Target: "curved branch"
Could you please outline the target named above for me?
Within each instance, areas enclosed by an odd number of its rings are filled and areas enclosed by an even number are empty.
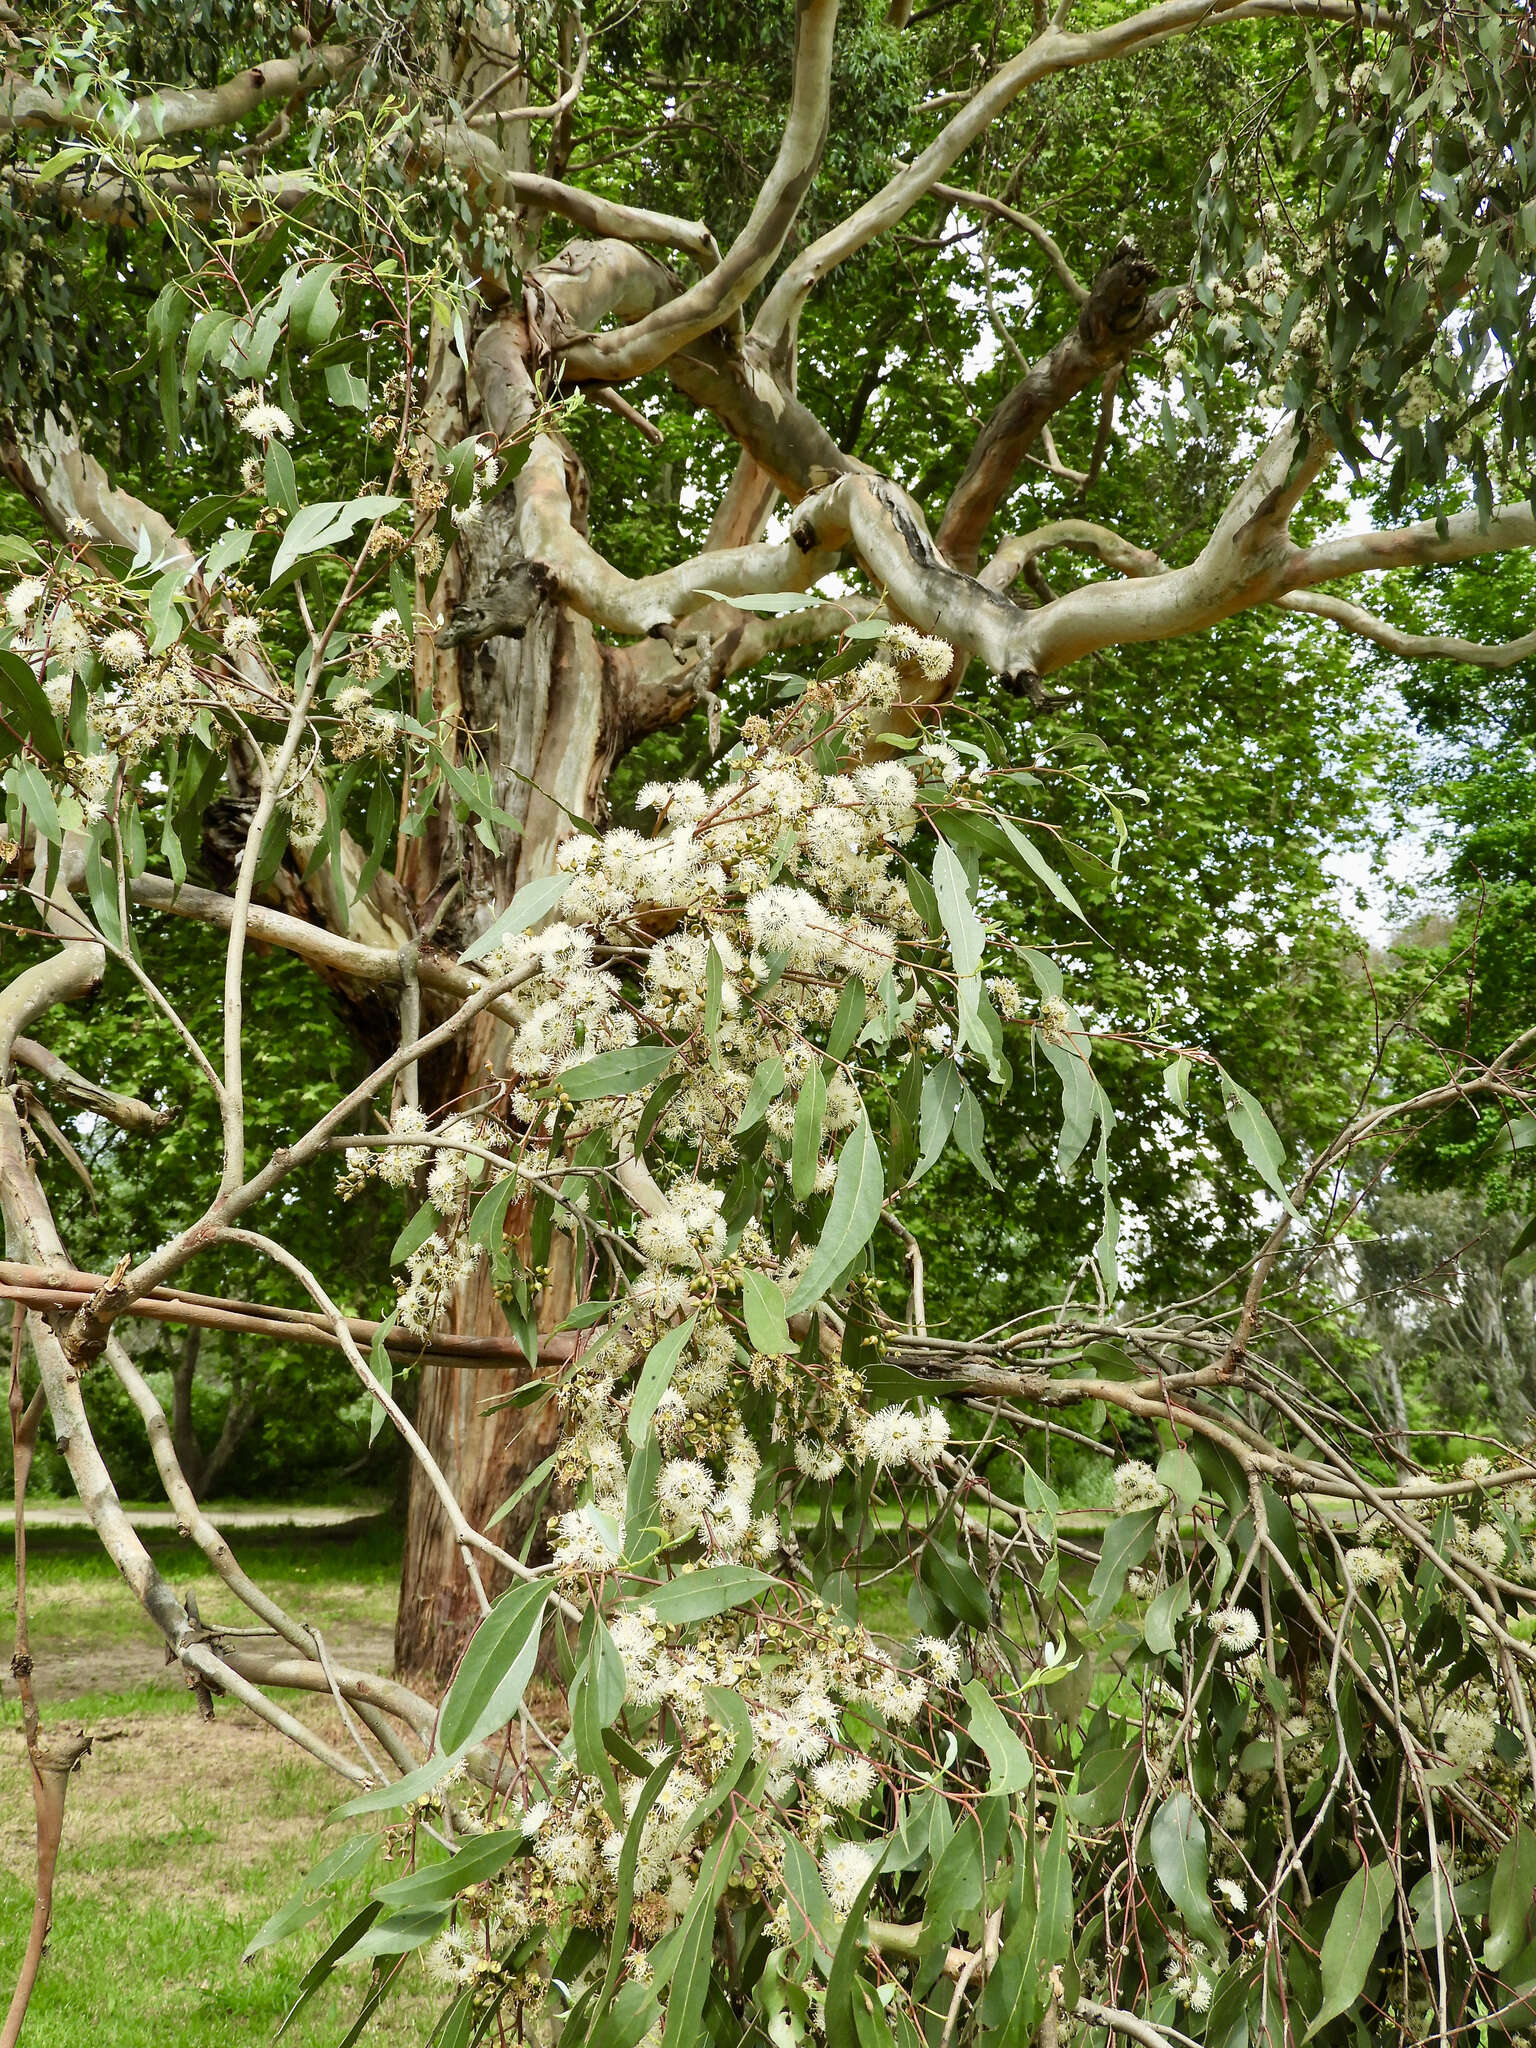
[[[353,1783],[366,1784],[367,1774],[234,1671],[211,1649],[159,1571],[123,1509],[107,1467],[94,1440],[80,1390],[80,1378],[59,1337],[41,1313],[31,1311],[26,1321],[57,1440],[78,1494],[105,1549],[182,1666],[209,1686],[229,1691],[280,1732]],[[63,1263],[64,1253],[44,1198],[29,1165],[11,1091],[0,1088],[0,1200],[8,1230],[35,1261]]]
[[[1485,519],[1473,508],[1439,521],[1428,519],[1399,528],[1346,534],[1298,552],[1295,572],[1287,579],[1289,588],[1306,588],[1345,576],[1400,567],[1452,564],[1488,553],[1536,546],[1536,514],[1530,502],[1496,509]]]
[[[921,629],[984,661],[994,672],[1012,678],[1030,677],[1035,670],[1030,639],[1031,621],[1040,615],[1025,611],[979,581],[956,571],[941,557],[914,502],[888,480],[867,475],[844,474],[803,504],[792,536],[802,548],[852,548],[872,582],[886,593],[893,608]]]
[[[590,57],[590,42],[577,11],[573,16],[578,44],[577,60],[569,85],[553,102],[542,106],[511,106],[484,113],[479,111],[485,100],[500,91],[504,80],[498,77],[466,111],[465,119],[478,122],[493,132],[505,125],[548,120],[557,121],[574,106],[584,83]]]
[[[1033,560],[1053,549],[1060,547],[1093,553],[1109,567],[1133,578],[1165,573],[1168,565],[1154,552],[1135,545],[1105,526],[1085,520],[1067,519],[1049,523],[1026,534],[1007,537],[979,572],[977,580],[992,590],[1007,591]]]
[[[798,504],[824,477],[849,472],[868,473],[865,465],[846,455],[819,420],[797,397],[788,392],[770,367],[766,350],[751,337],[734,347],[723,335],[703,335],[668,359],[666,370],[673,385],[689,399],[711,411],[791,502]]]
[[[553,178],[525,171],[505,171],[498,174],[508,194],[521,203],[553,213],[598,236],[633,243],[671,247],[693,256],[706,271],[712,271],[721,261],[716,239],[707,224],[606,199]]]
[[[791,102],[778,155],[742,231],[711,275],[627,329],[570,344],[564,352],[569,375],[611,383],[640,375],[666,361],[680,347],[723,322],[743,305],[774,264],[819,166],[826,136],[837,0],[798,0]]]
[[[519,536],[526,557],[550,570],[563,598],[596,625],[620,633],[645,634],[670,625],[706,603],[706,593],[729,595],[803,589],[836,566],[836,552],[804,549],[793,542],[761,543],[704,554],[647,578],[629,579],[607,562],[573,527],[563,457],[551,437],[538,437],[516,482]]]
[[[215,218],[244,233],[264,228],[273,213],[293,214],[315,199],[316,187],[304,171],[268,172],[256,178],[241,177],[233,187],[218,177],[175,173],[113,174],[69,173],[51,182],[14,165],[0,167],[0,178],[20,192],[33,196],[52,195],[61,207],[108,226],[135,230],[149,224],[155,209],[205,222]]]
[[[1048,420],[1078,393],[1116,368],[1163,323],[1164,312],[1147,298],[1155,273],[1131,241],[1123,241],[1095,279],[1074,328],[1016,383],[979,434],[963,474],[948,503],[936,537],[941,550],[961,569],[974,569],[983,534],[1013,482],[1018,466]]]
[[[137,100],[119,114],[97,105],[73,106],[15,73],[6,73],[0,87],[0,134],[23,130],[52,130],[78,134],[98,133],[115,141],[146,145],[181,134],[227,126],[270,99],[304,97],[348,75],[361,62],[358,53],[349,45],[323,45],[244,70],[214,88],[159,89]]]
[[[819,282],[895,224],[936,185],[988,127],[1029,86],[1056,73],[1083,68],[1221,20],[1282,17],[1352,21],[1358,18],[1351,0],[1163,0],[1093,32],[1070,34],[1053,24],[992,76],[944,127],[936,138],[864,205],[796,255],[777,280],[754,325],[754,334],[776,355],[792,337],[804,301]],[[1373,24],[1397,19],[1371,3],[1361,10]]]
[[[1445,660],[1498,670],[1510,669],[1536,657],[1536,631],[1506,643],[1493,645],[1469,641],[1456,636],[1420,634],[1402,629],[1359,606],[1326,592],[1289,592],[1274,600],[1277,608],[1324,618],[1402,658],[1414,660]]]
[[[1032,239],[1042,251],[1059,281],[1078,305],[1086,305],[1091,290],[1079,280],[1056,241],[1045,227],[1032,216],[984,193],[936,182],[931,188],[931,195],[951,205],[962,206],[991,214],[1018,228]]]
[[[174,1108],[156,1109],[137,1098],[112,1091],[79,1074],[51,1050],[28,1037],[18,1037],[11,1048],[16,1061],[37,1073],[48,1087],[64,1098],[73,1108],[99,1115],[126,1131],[144,1135],[155,1134],[175,1121],[178,1113]]]

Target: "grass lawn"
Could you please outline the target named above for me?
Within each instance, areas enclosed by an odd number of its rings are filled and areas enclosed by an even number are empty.
[[[242,1710],[219,1702],[216,1721],[206,1723],[89,1531],[37,1532],[29,1544],[33,1652],[45,1723],[80,1722],[96,1744],[71,1786],[56,1892],[53,1934],[22,2038],[32,2048],[228,2048],[270,2040],[322,1940],[323,1923],[242,1966],[238,1958],[250,1937],[340,1837],[324,1818],[345,1794],[336,1779]],[[237,1538],[241,1560],[287,1607],[317,1625],[338,1658],[387,1669],[399,1564],[399,1531],[383,1521],[344,1538],[317,1531]],[[9,1998],[31,1913],[34,1836],[15,1689],[6,1672],[0,1703],[0,2010]],[[334,1978],[284,2037],[298,2048],[334,2048],[361,2002],[365,1973],[362,1966]],[[191,1544],[157,1534],[150,1545],[178,1590],[195,1589],[204,1620],[234,1620],[234,1605]],[[376,2038],[425,2043],[443,2000],[419,1969],[408,1972],[409,1987],[381,2010]],[[333,1735],[335,1717],[317,1700],[295,1709]],[[9,1534],[0,1544],[0,1583],[12,1578]]]

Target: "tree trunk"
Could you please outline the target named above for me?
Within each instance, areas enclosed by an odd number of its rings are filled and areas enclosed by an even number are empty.
[[[435,905],[450,911],[443,924],[466,941],[507,904],[518,887],[553,870],[556,845],[571,830],[568,813],[593,818],[620,744],[612,657],[579,615],[549,602],[534,615],[521,639],[503,636],[432,658],[434,698],[440,711],[456,707],[461,728],[491,771],[498,806],[523,821],[521,835],[505,834],[494,854],[472,835],[456,835],[444,811],[414,849],[409,884],[429,930]],[[425,1368],[415,1422],[470,1522],[480,1528],[554,1446],[558,1425],[552,1402],[534,1410],[484,1407],[528,1377],[520,1371],[459,1371]],[[434,1493],[418,1467],[412,1471],[395,1647],[397,1671],[415,1684],[446,1685],[478,1614],[468,1577]],[[509,495],[494,500],[471,546],[460,545],[437,592],[438,610],[479,594],[516,559]],[[502,1067],[508,1029],[486,1016],[463,1043],[451,1065],[422,1074],[421,1103],[429,1112],[445,1107]],[[459,1292],[446,1327],[464,1333],[505,1335],[507,1325],[483,1266]],[[570,1309],[571,1278],[558,1256],[539,1309],[540,1328],[552,1328]],[[529,1501],[498,1527],[498,1537],[515,1550],[527,1534],[536,1505]]]

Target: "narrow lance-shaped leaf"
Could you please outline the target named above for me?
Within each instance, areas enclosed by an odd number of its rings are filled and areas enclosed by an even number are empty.
[[[1303,2038],[1310,2039],[1333,2019],[1352,2010],[1361,1996],[1385,1928],[1394,1893],[1394,1878],[1389,1864],[1363,1865],[1346,1884],[1328,1924],[1318,1959],[1324,1997]]]
[[[989,1790],[996,1795],[1026,1791],[1034,1778],[1033,1760],[1027,1748],[1011,1728],[985,1686],[979,1680],[971,1679],[964,1688],[964,1695],[971,1709],[969,1732],[986,1756],[990,1767]]]
[[[1208,1850],[1205,1829],[1189,1792],[1179,1791],[1166,1800],[1153,1818],[1147,1839],[1153,1863],[1168,1895],[1192,1933],[1214,1946],[1219,1946],[1223,1938],[1208,1896]]]
[[[696,1313],[665,1333],[651,1350],[644,1364],[631,1401],[627,1429],[630,1442],[638,1446],[644,1439],[658,1404],[670,1384],[673,1372],[693,1332],[697,1319]]]
[[[742,1275],[743,1310],[749,1338],[755,1351],[770,1356],[787,1356],[794,1348],[788,1324],[783,1293],[772,1278],[748,1268]]]
[[[839,1157],[832,1197],[821,1239],[788,1306],[791,1314],[813,1306],[861,1253],[876,1227],[884,1197],[884,1180],[878,1145],[866,1112],[862,1109]]]
[[[503,940],[529,931],[555,908],[568,889],[574,877],[567,873],[538,878],[517,891],[508,907],[465,950],[460,957],[461,964],[471,963],[493,951]]]
[[[439,1746],[450,1754],[466,1749],[504,1724],[516,1712],[537,1658],[540,1628],[550,1588],[543,1583],[515,1586],[499,1598],[472,1637],[441,1709],[438,1732]]]
[[[1257,1099],[1222,1070],[1221,1077],[1224,1105],[1230,1127],[1252,1166],[1293,1217],[1298,1216],[1281,1171],[1285,1160],[1285,1148],[1267,1114]]]

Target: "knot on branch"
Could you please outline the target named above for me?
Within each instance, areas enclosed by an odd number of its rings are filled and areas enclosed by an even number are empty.
[[[1027,668],[1001,674],[1000,680],[1004,688],[1012,695],[1026,700],[1033,711],[1040,713],[1065,707],[1074,700],[1071,692],[1051,692],[1046,690],[1038,673]]]
[[[434,638],[437,649],[445,651],[498,636],[518,639],[542,603],[560,597],[557,580],[545,565],[536,561],[523,561],[512,567],[479,597],[462,600]]]
[[[1123,238],[1096,277],[1079,317],[1078,328],[1083,343],[1097,353],[1134,340],[1145,330],[1148,314],[1148,293],[1158,274],[1155,266],[1142,253],[1133,238]]]

